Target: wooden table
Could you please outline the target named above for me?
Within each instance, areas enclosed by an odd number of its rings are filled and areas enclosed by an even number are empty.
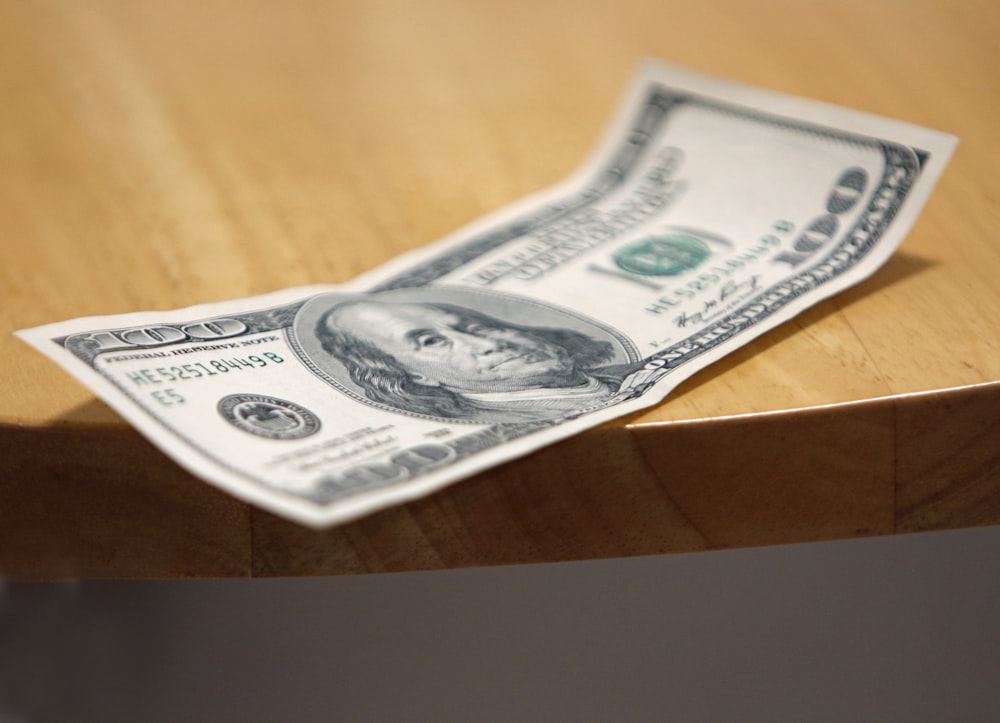
[[[1000,523],[1000,181],[995,171],[1000,111],[1000,5],[989,1],[871,0],[652,2],[274,2],[239,0],[175,2],[9,0],[0,4],[0,391],[0,574],[19,578],[245,576],[320,574],[550,561],[755,545]],[[899,253],[872,279],[813,309],[690,379],[663,404],[453,486],[431,497],[319,533],[240,503],[179,469],[70,377],[10,335],[10,331],[73,317],[185,306],[305,284],[340,282],[567,175],[590,152],[639,60],[647,57],[948,131],[962,138],[957,154]]]

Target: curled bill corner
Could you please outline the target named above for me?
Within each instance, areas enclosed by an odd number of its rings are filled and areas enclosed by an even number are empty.
[[[78,319],[16,332],[19,337],[62,366],[191,473],[252,504],[314,527],[331,525],[431,493],[455,481],[627,413],[656,404],[685,378],[805,309],[869,276],[892,254],[916,218],[958,141],[944,133],[649,62],[641,68],[592,157],[568,179],[342,285],[301,287],[250,298],[180,309]]]

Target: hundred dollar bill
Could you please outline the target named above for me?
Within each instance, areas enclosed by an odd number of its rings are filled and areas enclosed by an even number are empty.
[[[956,145],[953,136],[651,63],[642,69],[594,156],[568,180],[421,249],[390,262],[344,285],[295,288],[252,298],[176,310],[80,319],[18,332],[20,336],[73,374],[183,467],[243,499],[308,525],[330,525],[418,496],[626,413],[655,404],[690,375],[808,307],[872,274],[891,254],[913,222]]]

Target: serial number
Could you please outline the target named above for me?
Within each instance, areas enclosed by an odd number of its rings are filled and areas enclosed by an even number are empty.
[[[272,351],[241,357],[226,358],[166,367],[144,368],[129,372],[125,376],[138,386],[191,380],[250,369],[257,369],[283,363],[285,359]]]

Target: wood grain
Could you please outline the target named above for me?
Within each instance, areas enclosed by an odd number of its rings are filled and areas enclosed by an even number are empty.
[[[274,575],[393,570],[570,559],[794,541],[1000,522],[1000,396],[1000,183],[993,168],[1000,146],[995,127],[1000,111],[1000,6],[986,1],[876,0],[531,3],[469,2],[200,0],[158,3],[16,0],[0,4],[0,386],[0,573],[24,577]],[[180,471],[81,386],[11,336],[13,330],[79,316],[187,306],[304,284],[341,282],[564,177],[590,152],[638,61],[647,57],[948,131],[961,138],[959,150],[901,250],[872,279],[812,309],[688,380],[664,404],[454,486],[435,496],[324,533],[305,530],[230,499]]]

